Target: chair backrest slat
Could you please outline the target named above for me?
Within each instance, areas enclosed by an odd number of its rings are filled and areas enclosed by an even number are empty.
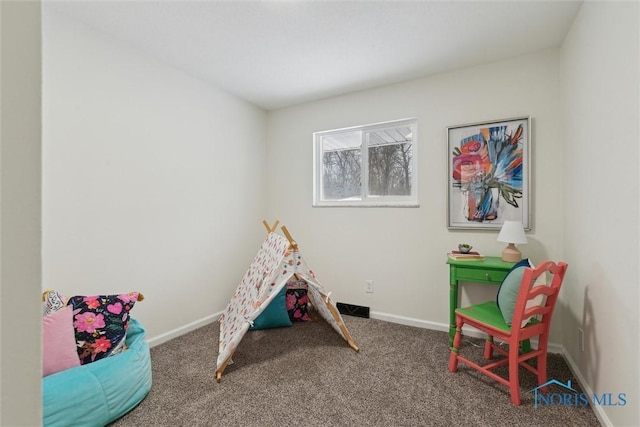
[[[527,298],[529,300],[536,298],[538,296],[543,295],[548,296],[554,293],[556,291],[548,285],[534,285],[528,295]]]
[[[527,319],[534,316],[544,315],[550,311],[550,308],[546,306],[537,306],[525,310],[523,317],[523,319]]]
[[[563,262],[555,263],[551,261],[546,261],[533,268],[526,268],[524,273],[515,307],[512,325],[512,332],[518,335],[521,328],[518,326],[523,326],[526,320],[533,316],[541,316],[541,321],[546,329],[549,328],[551,318],[566,271],[567,264]],[[536,284],[536,280],[545,273],[550,276],[550,281],[548,285]],[[541,298],[541,302],[534,301]]]

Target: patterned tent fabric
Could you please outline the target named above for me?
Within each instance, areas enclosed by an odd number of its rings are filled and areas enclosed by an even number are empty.
[[[219,379],[224,369],[253,321],[268,305],[294,274],[308,283],[308,292],[310,300],[317,312],[357,351],[335,305],[317,281],[313,272],[307,265],[299,251],[289,249],[289,240],[275,233],[270,232],[244,276],[225,310],[219,319],[220,327],[220,336],[216,375]]]

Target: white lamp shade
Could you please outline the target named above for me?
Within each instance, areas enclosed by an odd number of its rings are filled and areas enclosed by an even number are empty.
[[[523,244],[527,243],[527,240],[522,223],[519,221],[504,221],[500,232],[498,236],[497,241],[501,242],[510,243]]]

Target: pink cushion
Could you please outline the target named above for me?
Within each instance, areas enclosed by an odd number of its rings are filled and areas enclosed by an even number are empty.
[[[76,347],[75,333],[73,325],[73,312],[71,306],[66,306],[42,318],[43,340],[43,377],[74,367],[81,366]]]

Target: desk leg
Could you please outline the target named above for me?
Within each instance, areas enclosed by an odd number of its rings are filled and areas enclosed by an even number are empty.
[[[450,315],[449,338],[449,347],[452,347],[453,343],[454,336],[456,331],[456,318],[455,311],[457,307],[458,303],[458,283],[455,279],[455,275],[453,272],[450,276]]]

